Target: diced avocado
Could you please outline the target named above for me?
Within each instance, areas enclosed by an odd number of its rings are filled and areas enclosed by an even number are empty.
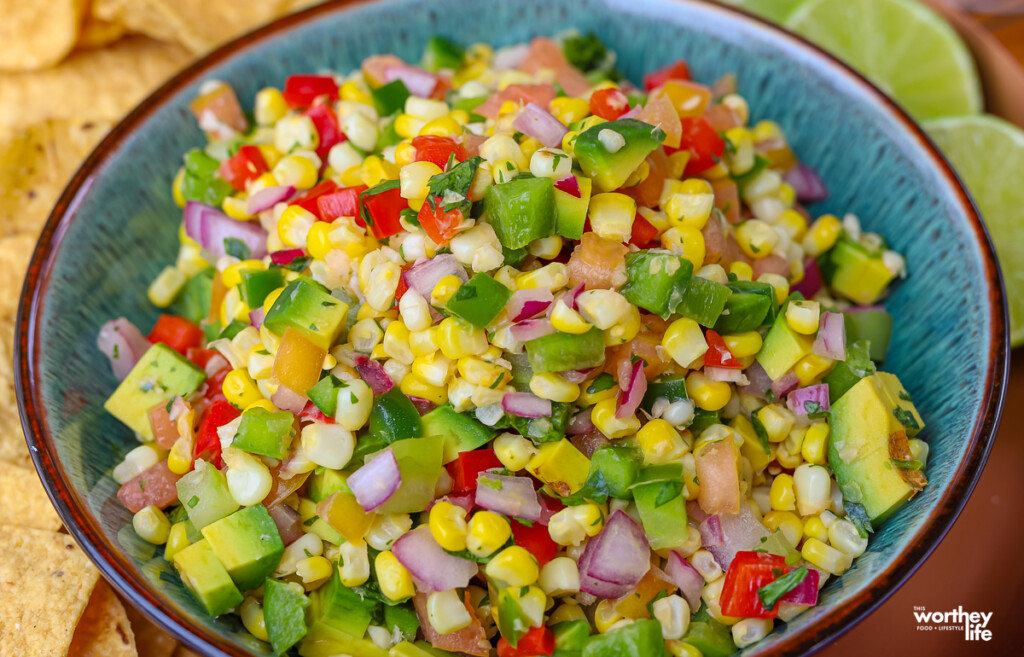
[[[328,374],[312,388],[305,392],[309,398],[317,407],[322,412],[329,417],[333,417],[337,411],[338,392],[343,388],[348,387],[346,383],[332,374]]]
[[[569,239],[580,240],[583,233],[593,186],[592,182],[589,178],[582,176],[575,176],[578,184],[581,196],[577,197],[570,193],[557,188],[554,189],[554,197],[556,213],[556,233]]]
[[[288,328],[293,328],[319,347],[329,349],[335,342],[346,325],[348,305],[331,295],[325,287],[309,278],[301,277],[290,283],[281,293],[267,314],[264,323],[269,330],[280,336]]]
[[[732,293],[727,286],[715,282],[699,276],[691,276],[676,311],[681,315],[692,319],[702,326],[710,328],[715,326],[723,312]]]
[[[828,459],[846,501],[862,505],[869,519],[876,525],[885,520],[918,490],[907,479],[902,470],[892,465],[894,435],[915,435],[923,426],[923,421],[897,377],[889,373],[878,372],[860,380],[832,405]]]
[[[531,242],[552,235],[555,228],[555,199],[553,181],[549,178],[528,178],[522,177],[507,182],[490,186],[487,190],[484,201],[487,219],[494,230],[502,246],[508,249],[517,249],[528,246]]]
[[[363,636],[372,620],[372,613],[377,605],[372,598],[365,599],[356,592],[342,584],[339,571],[335,567],[331,580],[311,596],[309,640],[313,641],[332,639],[340,639]]]
[[[865,309],[844,313],[844,319],[847,342],[852,343],[859,341],[866,341],[869,346],[868,354],[873,361],[880,362],[885,360],[892,333],[894,321],[892,315],[882,309]]]
[[[424,436],[440,436],[444,438],[443,462],[448,463],[457,459],[460,452],[473,450],[487,443],[497,435],[497,431],[483,424],[469,414],[455,411],[451,405],[447,404],[437,407],[422,417],[423,431]]]
[[[201,540],[177,552],[173,558],[173,563],[186,587],[210,615],[218,616],[227,612],[243,602],[243,598],[224,566],[219,560],[206,540]]]
[[[308,637],[303,640],[299,646],[298,653],[300,657],[336,657],[340,656],[353,657],[403,657],[382,649],[371,640],[362,638],[357,639],[340,635],[336,637],[322,640],[313,640]]]
[[[300,585],[268,579],[265,585],[263,606],[266,628],[272,648],[277,655],[284,654],[307,634],[306,609],[311,604]]]
[[[620,291],[631,303],[665,318],[676,311],[683,298],[691,279],[693,267],[692,263],[669,251],[652,249],[630,253],[625,257],[627,277],[627,282]]]
[[[621,187],[651,152],[662,144],[666,136],[664,131],[658,128],[634,119],[620,119],[596,125],[579,134],[574,143],[574,154],[584,174],[592,179],[598,192],[611,192]],[[610,151],[606,142],[614,143],[615,139],[601,139],[600,134],[606,130],[616,133],[624,139],[625,145]]]
[[[306,499],[300,498],[299,503],[298,512],[303,524],[303,528],[306,533],[314,534],[319,537],[324,541],[335,545],[339,545],[345,541],[343,535],[317,515],[317,503],[310,499]],[[351,490],[345,485],[345,492],[351,494]]]
[[[279,563],[285,547],[276,526],[265,507],[260,503],[238,511],[202,528],[203,535],[239,589],[245,591],[256,589],[271,575]]]
[[[149,408],[178,396],[187,397],[205,381],[205,373],[181,355],[163,343],[158,343],[149,348],[138,361],[135,366],[104,404],[106,410],[134,431],[150,441],[154,438],[148,415]]]
[[[663,375],[648,383],[647,389],[641,403],[641,407],[649,413],[652,412],[653,406],[658,398],[663,398],[670,403],[688,399],[685,383],[685,375]]]
[[[789,326],[784,312],[780,312],[766,335],[761,349],[756,358],[773,381],[780,379],[787,372],[801,359],[810,354],[814,341],[814,337],[800,334],[796,332]]]
[[[241,298],[250,308],[257,308],[261,306],[268,295],[274,290],[284,285],[284,275],[282,269],[278,267],[267,269],[244,269],[239,272],[241,280],[239,287]]]
[[[423,427],[420,415],[408,397],[395,387],[375,399],[369,420],[368,437],[373,436],[378,437],[386,444],[401,440],[423,436]]]
[[[201,530],[208,525],[235,512],[239,506],[229,492],[224,474],[208,462],[201,459],[196,461],[194,469],[180,478],[176,483],[177,495],[195,529]]]
[[[399,466],[401,483],[398,489],[387,502],[376,510],[378,514],[419,512],[426,508],[434,496],[435,486],[443,468],[442,460],[445,440],[440,436],[424,436],[426,437],[401,440],[390,444]]]
[[[479,328],[485,328],[496,318],[505,307],[511,297],[511,291],[504,285],[485,273],[479,273],[459,288],[446,304],[447,311]]]
[[[347,478],[342,471],[325,468],[318,468],[316,472],[310,477],[307,492],[308,496],[314,503],[318,503],[337,491],[351,492],[347,484]]]
[[[613,497],[621,499],[631,499],[630,488],[636,481],[642,461],[642,454],[633,440],[619,440],[604,445],[595,450],[591,458],[591,473],[600,472],[606,482],[609,494]]]
[[[232,442],[232,446],[250,453],[283,460],[287,456],[295,433],[295,416],[287,411],[269,411],[261,407],[253,407],[242,413],[240,423]]]
[[[765,448],[765,443],[759,438],[752,422],[741,414],[733,418],[728,424],[739,433],[743,440],[741,455],[749,460],[752,468],[755,472],[760,471],[769,464],[772,458],[770,450]]]
[[[777,314],[777,305],[774,289],[767,283],[744,281],[733,281],[727,286],[731,292],[725,304],[723,312],[714,325],[715,330],[724,334],[741,333],[754,330],[773,323]]]
[[[688,535],[686,504],[681,481],[671,482],[658,481],[642,484],[633,488],[632,493],[643,527],[653,550],[678,547],[686,542]]]
[[[427,44],[422,59],[422,64],[425,69],[435,73],[441,70],[456,71],[463,65],[464,50],[459,46],[439,36],[432,36]]]
[[[532,370],[536,374],[597,367],[605,362],[605,344],[603,331],[594,328],[580,335],[556,333],[532,340],[526,343],[526,349]]]
[[[869,346],[867,342],[859,341],[847,345],[846,360],[837,362],[831,371],[821,381],[829,386],[829,394],[830,400],[833,404],[861,379],[876,372],[875,365],[869,356]]]
[[[557,657],[579,657],[585,643],[590,634],[590,623],[584,619],[570,621],[563,621],[555,624],[551,628],[554,634],[555,648],[553,655]]]
[[[885,265],[880,253],[873,253],[861,244],[846,238],[841,238],[832,249],[824,255],[825,265],[820,269],[834,291],[856,303],[867,306],[877,301],[895,276]]]
[[[404,83],[399,78],[393,81],[371,90],[371,94],[375,108],[380,116],[385,117],[402,110],[408,97],[411,95]]]

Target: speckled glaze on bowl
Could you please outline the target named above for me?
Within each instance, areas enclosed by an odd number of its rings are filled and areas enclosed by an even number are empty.
[[[785,128],[799,157],[819,169],[833,194],[814,212],[856,212],[868,230],[879,231],[908,258],[910,274],[887,303],[898,320],[886,368],[899,374],[928,424],[930,486],[886,523],[851,571],[827,584],[820,604],[743,654],[807,654],[838,636],[889,596],[934,549],[963,507],[982,469],[999,418],[1008,363],[1003,287],[990,240],[967,193],[927,138],[898,107],[849,69],[796,37],[732,9],[690,0],[531,0],[502,2],[397,0],[375,4],[336,3],[316,8],[251,34],[215,52],[165,85],[115,128],[76,175],[51,216],[32,260],[18,320],[17,384],[23,422],[37,468],[67,527],[114,586],[178,638],[205,655],[268,655],[267,647],[244,634],[235,618],[210,619],[190,598],[157,549],[133,537],[129,515],[113,496],[117,487],[107,473],[135,443],[130,432],[102,410],[102,402],[116,384],[104,357],[95,348],[95,336],[104,320],[124,315],[146,329],[156,319],[145,293],[148,282],[174,257],[181,214],[171,199],[170,184],[183,152],[204,142],[187,106],[204,80],[217,77],[235,86],[245,107],[263,85],[281,85],[287,74],[325,69],[351,70],[368,54],[392,52],[414,62],[428,37],[437,33],[465,43],[477,41],[506,45],[572,28],[594,32],[619,53],[619,66],[630,78],[680,57],[688,61],[696,79],[708,81],[734,71],[754,119],[773,118]]]

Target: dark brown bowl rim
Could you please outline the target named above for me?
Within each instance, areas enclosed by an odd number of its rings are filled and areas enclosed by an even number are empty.
[[[37,396],[38,320],[41,301],[48,289],[55,251],[75,213],[81,195],[87,192],[100,169],[124,139],[175,93],[243,49],[319,17],[366,3],[368,0],[335,0],[280,19],[231,41],[184,69],[154,92],[112,129],[76,172],[51,213],[34,250],[20,300],[16,329],[15,380],[22,422],[32,459],[47,491],[67,529],[107,579],[123,595],[184,644],[210,657],[222,654],[245,657],[249,654],[169,608],[150,586],[132,574],[127,555],[108,539],[80,497],[73,489],[58,456],[52,436],[43,427],[44,408]],[[966,457],[955,472],[952,483],[901,556],[854,598],[831,610],[806,630],[783,638],[771,654],[811,654],[839,637],[881,604],[915,572],[946,535],[971,495],[990,451],[1001,416],[1009,370],[1009,323],[1004,284],[991,238],[970,195],[948,162],[920,126],[897,104],[864,77],[833,56],[803,38],[748,12],[707,0],[681,0],[686,4],[700,5],[731,14],[734,20],[745,21],[774,32],[789,45],[829,65],[835,75],[854,81],[876,100],[916,138],[955,192],[982,251],[991,313],[990,349],[983,402],[971,436]]]

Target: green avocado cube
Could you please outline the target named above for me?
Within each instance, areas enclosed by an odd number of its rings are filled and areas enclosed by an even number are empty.
[[[341,583],[339,570],[335,567],[331,580],[311,595],[310,622],[309,636],[311,641],[358,637],[363,637],[372,620],[372,613],[378,604],[371,598],[364,598]]]
[[[260,407],[253,407],[242,413],[240,422],[231,446],[251,453],[283,460],[288,454],[295,434],[295,416],[287,411],[276,411],[272,412]]]
[[[501,244],[508,249],[517,249],[528,246],[531,242],[552,235],[555,228],[555,199],[553,181],[549,178],[517,178],[508,182],[490,186],[487,190],[484,201],[488,223],[492,226]]]
[[[211,616],[218,616],[227,612],[243,602],[243,598],[224,566],[219,560],[206,540],[201,540],[174,554],[173,563],[187,589]]]
[[[444,440],[444,451],[443,462],[448,463],[457,459],[460,452],[473,450],[487,443],[497,435],[497,431],[488,427],[467,413],[456,412],[451,405],[446,404],[435,408],[422,417],[423,429],[423,434],[427,436],[442,436]]]
[[[336,492],[342,491],[348,493],[352,493],[347,484],[347,478],[345,474],[339,470],[324,468],[318,468],[308,481],[307,494],[314,503],[318,503]]]
[[[479,328],[485,328],[496,318],[505,307],[511,297],[511,291],[504,285],[485,273],[479,273],[459,288],[447,303],[446,308],[452,314]]]
[[[342,389],[348,387],[346,383],[332,374],[328,374],[317,383],[313,388],[309,389],[306,393],[309,398],[317,407],[322,412],[329,417],[333,417],[337,410],[338,393]]]
[[[663,375],[648,383],[647,389],[641,402],[641,408],[651,413],[655,402],[661,397],[671,403],[688,399],[688,394],[685,385],[686,378],[682,375]]]
[[[824,264],[822,272],[832,289],[844,297],[860,305],[869,305],[875,303],[882,295],[889,284],[895,278],[895,274],[886,267],[880,252],[871,252],[861,244],[847,238],[841,238],[835,246],[822,257]]]
[[[201,529],[202,534],[239,589],[245,591],[256,589],[264,583],[280,562],[285,547],[274,522],[262,503],[242,509]]]
[[[599,329],[593,328],[587,332],[579,335],[556,333],[529,341],[525,345],[531,369],[536,374],[596,367],[604,363],[605,355],[604,333]]]
[[[598,192],[610,192],[620,188],[648,156],[664,142],[666,135],[662,129],[634,119],[620,119],[596,125],[579,134],[574,143],[574,154],[584,174],[592,179]],[[601,136],[604,131],[616,133],[622,140],[610,135]]]
[[[421,418],[416,408],[408,397],[396,387],[383,394],[376,397],[370,414],[367,437],[378,437],[384,445],[400,440],[419,437],[424,434]]]
[[[665,318],[675,312],[682,300],[691,280],[693,266],[691,262],[669,251],[652,249],[630,253],[625,257],[627,281],[620,292],[633,304]]]
[[[296,330],[313,343],[324,349],[329,349],[334,343],[345,328],[348,311],[348,305],[330,294],[325,287],[307,277],[302,277],[290,283],[281,293],[267,314],[263,324],[270,330],[281,337],[288,328]]]
[[[631,490],[643,527],[653,550],[678,547],[685,543],[688,535],[687,516],[681,480],[673,482],[657,481],[636,486]]]
[[[149,348],[138,361],[135,366],[104,404],[105,409],[134,431],[150,441],[154,438],[148,415],[150,408],[178,396],[186,397],[195,391],[206,379],[205,373],[181,355],[163,343],[158,343]]]
[[[197,530],[201,530],[208,525],[235,512],[239,506],[229,492],[224,474],[210,463],[200,459],[196,461],[194,469],[183,476],[176,482],[177,495],[190,520]]]
[[[265,585],[263,606],[266,628],[272,648],[277,655],[284,654],[307,634],[306,610],[310,605],[310,601],[304,593],[300,585],[268,579]]]
[[[241,280],[239,290],[242,300],[251,308],[257,308],[261,306],[268,295],[274,290],[284,285],[284,277],[283,270],[277,266],[269,269],[244,269],[239,272]]]
[[[444,443],[444,438],[440,436],[425,436],[421,438],[414,438],[397,441],[390,446],[398,463],[401,481],[400,486],[388,501],[377,510],[377,514],[404,513],[414,513],[426,508],[433,498],[436,484],[444,468],[442,463]]]
[[[779,312],[772,326],[765,337],[762,347],[756,358],[773,381],[777,381],[784,375],[800,360],[811,353],[814,337],[800,334],[794,331],[789,325],[783,312]]]
[[[575,177],[578,184],[581,196],[579,197],[555,187],[554,194],[556,217],[556,225],[555,232],[565,238],[579,240],[583,234],[593,186],[592,181],[587,177],[576,175]]]

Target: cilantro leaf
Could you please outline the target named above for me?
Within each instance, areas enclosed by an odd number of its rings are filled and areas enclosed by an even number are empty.
[[[471,204],[468,196],[476,171],[484,160],[480,155],[453,166],[444,173],[432,176],[428,182],[429,193],[427,201],[431,209],[436,209],[440,199],[442,212],[449,212],[455,209],[461,210],[464,216],[468,216]]]
[[[226,237],[223,241],[225,252],[229,255],[237,258],[241,260],[245,260],[249,258],[251,254],[251,250],[245,242],[237,238],[231,237]]]
[[[756,593],[762,604],[768,610],[773,609],[780,599],[796,587],[806,578],[808,571],[807,566],[800,566],[772,582],[758,589]]]

